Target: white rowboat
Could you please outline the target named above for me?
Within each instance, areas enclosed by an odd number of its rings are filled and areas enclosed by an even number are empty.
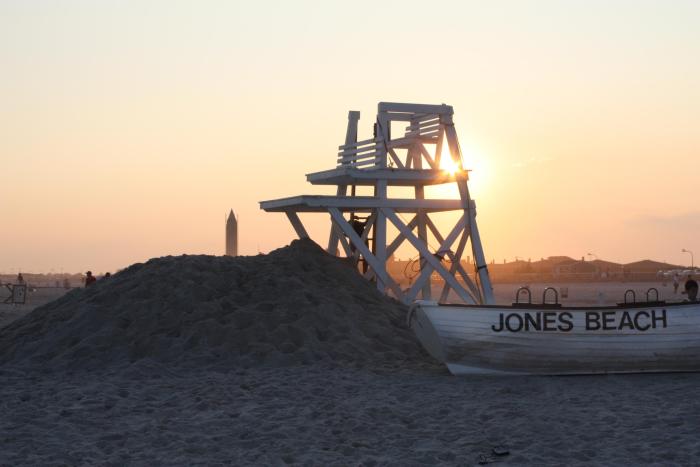
[[[660,301],[639,302],[614,306],[576,307],[543,304],[483,305],[448,305],[422,301],[412,305],[408,315],[408,323],[428,352],[446,365],[452,374],[530,374],[553,375],[700,371],[700,302],[667,303]]]

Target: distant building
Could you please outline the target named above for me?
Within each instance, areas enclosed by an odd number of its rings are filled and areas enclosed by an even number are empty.
[[[226,221],[226,256],[238,256],[238,223],[235,215],[232,209]]]
[[[594,264],[590,262],[586,262],[583,259],[579,261],[575,260],[562,262],[555,265],[553,269],[553,275],[555,278],[570,279],[577,278],[581,279],[588,278],[592,279],[598,277],[600,273],[599,268]]]
[[[667,270],[678,269],[682,268],[681,266],[645,259],[647,260],[643,260],[625,264],[625,269],[631,272],[629,273],[656,274],[660,270]]]

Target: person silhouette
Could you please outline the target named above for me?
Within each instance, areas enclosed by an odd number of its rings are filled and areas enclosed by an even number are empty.
[[[680,283],[680,277],[678,273],[674,273],[673,278],[674,295],[675,294],[677,294]]]
[[[88,287],[96,282],[96,278],[93,276],[91,271],[87,271],[86,274],[85,283],[85,287]]]
[[[698,283],[691,277],[693,276],[689,274],[684,286],[685,293],[687,293],[689,301],[696,301],[698,293]]]

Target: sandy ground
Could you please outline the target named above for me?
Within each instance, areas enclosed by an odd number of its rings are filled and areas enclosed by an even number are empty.
[[[10,369],[0,370],[0,445],[0,465],[342,465],[476,465],[481,456],[502,465],[695,465],[700,457],[700,402],[696,396],[700,375],[684,374],[581,377],[455,378],[440,370],[387,369],[383,372],[309,366],[291,368],[180,372],[143,363],[122,373],[32,375]],[[511,454],[499,458],[489,455],[495,446],[505,446]]]
[[[238,366],[230,361],[203,369],[178,367],[143,358],[130,365],[93,371],[27,367],[23,364],[0,365],[0,465],[112,465],[116,466],[229,465],[476,465],[480,460],[501,465],[689,465],[700,463],[700,401],[697,397],[700,374],[678,374],[554,377],[452,377],[440,364],[385,363],[372,369],[351,365],[314,362],[307,364]],[[569,297],[564,303],[578,304],[620,301],[626,287],[643,293],[650,284],[569,284]],[[43,293],[32,297],[26,306],[0,308],[5,324],[51,298]],[[519,284],[497,284],[497,301],[509,304]],[[505,447],[510,454],[498,457],[492,454],[493,447]],[[664,298],[672,299],[672,289],[658,287]],[[540,302],[542,287],[534,287],[533,301]]]
[[[38,288],[33,291],[28,291],[25,304],[19,304],[15,305],[1,303],[9,296],[9,292],[3,285],[0,289],[0,328],[8,324],[12,321],[26,314],[36,308],[60,297],[64,295],[68,290],[61,288]]]

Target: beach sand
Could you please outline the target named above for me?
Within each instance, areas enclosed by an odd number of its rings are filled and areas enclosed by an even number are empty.
[[[700,374],[677,374],[552,377],[455,377],[424,353],[403,323],[404,307],[380,295],[342,263],[309,244],[297,242],[270,255],[245,258],[181,257],[161,259],[133,266],[88,290],[76,290],[15,320],[0,331],[0,465],[165,465],[476,465],[480,460],[501,465],[691,465],[700,460],[700,402],[696,397]],[[510,453],[496,457],[491,450],[502,446]]]
[[[394,465],[476,465],[480,455],[489,455],[493,447],[506,446],[511,454],[491,461],[506,465],[695,465],[700,457],[700,403],[696,397],[700,376],[692,374],[556,377],[453,377],[439,369],[407,370],[401,367],[377,371],[309,365],[299,367],[180,371],[143,361],[130,370],[81,373],[37,373],[0,369],[0,440],[0,465]]]
[[[46,304],[62,296],[70,290],[62,288],[50,287],[35,288],[28,291],[24,304],[8,304],[2,302],[11,295],[4,285],[0,287],[0,329],[16,319],[25,315],[32,311],[36,308]]]

